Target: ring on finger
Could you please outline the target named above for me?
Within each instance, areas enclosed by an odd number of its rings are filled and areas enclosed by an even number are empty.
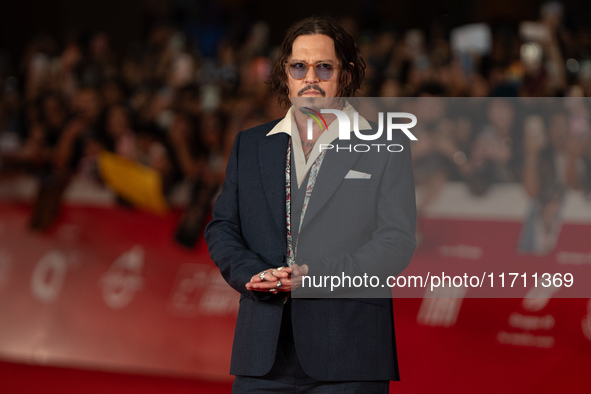
[[[259,274],[259,279],[260,277],[261,281],[265,281],[264,275],[265,276],[267,272],[267,270],[264,271]]]
[[[279,280],[278,279],[276,286],[276,288],[280,288],[282,285],[281,281]]]
[[[269,289],[269,293],[270,292],[274,293],[277,292],[277,289],[275,288],[271,288],[273,289]]]

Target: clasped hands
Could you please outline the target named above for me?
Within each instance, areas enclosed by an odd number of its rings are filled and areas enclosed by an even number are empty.
[[[289,292],[296,289],[301,285],[302,277],[308,274],[308,268],[307,264],[301,265],[294,264],[290,267],[286,266],[266,270],[254,275],[246,285],[247,290],[266,292],[270,292],[276,294],[279,292]]]

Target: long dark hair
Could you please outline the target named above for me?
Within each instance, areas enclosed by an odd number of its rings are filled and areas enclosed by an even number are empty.
[[[287,32],[280,49],[280,53],[273,66],[269,79],[273,91],[277,96],[281,106],[286,107],[290,105],[289,92],[287,86],[287,77],[285,65],[292,52],[293,43],[297,37],[304,35],[323,34],[333,39],[336,53],[340,63],[339,84],[338,97],[352,97],[360,87],[364,77],[366,64],[362,58],[353,38],[332,18],[315,16],[307,18],[292,25]]]

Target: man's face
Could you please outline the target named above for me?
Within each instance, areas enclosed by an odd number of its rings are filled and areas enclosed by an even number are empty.
[[[340,65],[335,51],[334,42],[330,37],[320,34],[302,35],[297,37],[294,41],[292,47],[292,53],[286,66],[287,78],[287,85],[290,97],[336,97],[338,93],[339,89],[338,83],[339,79]],[[315,66],[319,64],[329,65],[333,67],[333,72],[329,79],[325,80],[319,78],[316,72]],[[306,67],[306,65],[312,65],[315,67],[308,67],[303,78],[298,80],[293,77],[290,73],[290,64],[297,64],[298,67]]]

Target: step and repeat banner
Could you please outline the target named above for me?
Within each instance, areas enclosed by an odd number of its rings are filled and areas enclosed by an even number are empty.
[[[199,376],[214,379],[227,379],[229,355],[239,297],[223,280],[208,256],[205,243],[201,241],[193,251],[177,245],[172,237],[179,215],[172,213],[162,216],[121,208],[104,208],[73,206],[64,207],[58,223],[47,233],[36,233],[29,230],[30,206],[26,204],[1,202],[0,207],[0,356],[7,360],[78,367]]]
[[[30,231],[31,206],[26,202],[0,201],[0,358],[13,362],[165,375],[191,376],[196,378],[229,381],[229,359],[239,297],[223,280],[209,258],[203,238],[191,249],[180,246],[173,237],[180,218],[179,211],[161,215],[115,206],[92,206],[69,203],[64,206],[57,221],[47,232]],[[544,296],[500,299],[466,298],[464,287],[433,289],[425,298],[398,298],[394,303],[402,382],[393,385],[396,392],[410,393],[447,391],[464,392],[554,392],[587,393],[591,388],[588,372],[591,368],[591,300],[587,298],[553,298]],[[429,264],[450,259],[473,265],[532,259],[577,267],[591,265],[590,237],[591,225],[579,222],[563,223],[553,251],[540,256],[523,255],[517,248],[523,224],[516,220],[444,218],[436,204],[421,221],[422,242],[413,259],[413,265]],[[449,187],[440,198],[457,200],[455,188]]]

